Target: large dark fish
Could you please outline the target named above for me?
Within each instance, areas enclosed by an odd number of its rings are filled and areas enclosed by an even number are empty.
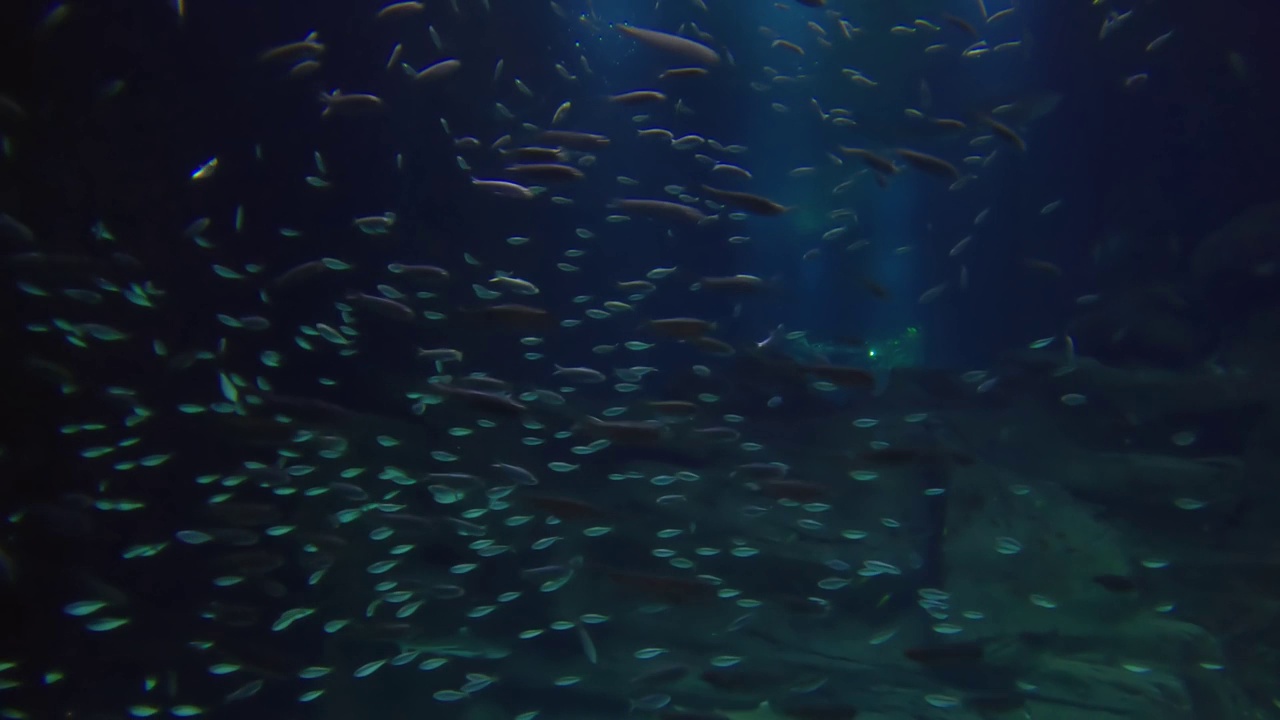
[[[791,209],[762,196],[745,192],[725,190],[703,185],[703,190],[715,200],[724,204],[753,214],[765,216],[774,216],[784,214]]]

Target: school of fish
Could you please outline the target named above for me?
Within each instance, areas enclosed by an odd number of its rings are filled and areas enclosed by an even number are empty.
[[[347,1],[354,33],[324,26],[289,37],[258,37],[259,52],[242,60],[332,144],[379,136],[359,167],[335,147],[280,147],[212,137],[180,178],[186,216],[164,241],[175,270],[138,260],[129,234],[98,220],[80,246],[52,245],[12,207],[0,222],[23,329],[23,370],[61,419],[46,448],[6,447],[6,454],[56,453],[81,469],[41,501],[5,507],[0,584],[47,604],[21,604],[25,624],[48,639],[39,653],[0,651],[0,716],[8,719],[192,717],[463,717],[471,705],[496,718],[651,717],[667,720],[816,720],[1031,717],[1032,704],[1120,717],[1078,695],[1039,699],[1032,681],[971,682],[1016,641],[988,629],[999,610],[953,600],[922,533],[975,453],[952,439],[927,393],[895,401],[887,372],[813,351],[801,317],[747,343],[732,330],[739,318],[779,299],[793,280],[728,259],[736,246],[784,243],[808,263],[843,262],[869,244],[858,216],[894,183],[918,183],[963,201],[991,169],[1028,163],[1042,137],[1018,103],[942,112],[926,82],[890,87],[894,63],[1016,64],[1027,50],[1018,10],[957,1],[934,13],[870,26],[853,0],[752,2],[759,32],[731,30],[742,0],[665,0],[625,13],[606,0],[421,0],[379,6]],[[937,257],[938,274],[909,305],[945,304],[982,271],[982,232],[995,208],[980,203],[940,246],[898,248]],[[272,198],[240,189],[254,173],[287,179],[318,217],[375,175],[403,189],[334,226],[272,209]],[[723,125],[699,127],[720,101],[779,139],[819,137],[827,152],[780,171]],[[1070,385],[1078,359],[1070,335],[1048,326],[1022,350],[1047,360],[1061,385],[1055,412],[1092,411],[1092,397]],[[544,37],[535,53],[506,58],[496,34],[516,2],[585,42]],[[1130,43],[1147,55],[1173,51],[1180,35],[1137,36],[1125,28],[1146,7],[1096,0],[1101,44]],[[848,403],[862,415],[851,423],[766,418],[804,397]],[[428,196],[460,197],[511,235],[439,239],[469,232]],[[883,139],[860,124],[863,103],[896,104],[903,133]],[[735,380],[745,363],[786,387],[749,406]],[[0,98],[8,153],[22,144],[28,99]],[[1140,586],[1128,570],[1096,572],[1090,593],[1130,598]],[[994,529],[981,550],[994,561],[1035,552],[1028,541]],[[1000,390],[999,372],[979,369],[954,378],[972,403]],[[1029,588],[1027,606],[1054,613],[1071,601],[1049,588]],[[1018,266],[1050,283],[1064,273],[1050,257],[1024,256]],[[870,269],[852,278],[875,302],[899,302]],[[1011,513],[1030,512],[1038,491],[1016,482],[1006,488]],[[863,42],[882,46],[884,56],[855,69],[844,60]],[[621,55],[644,75],[623,86],[608,76]],[[76,20],[73,2],[44,19],[44,34]],[[711,273],[687,271],[692,252],[726,259]],[[1137,92],[1149,70],[1136,66],[1115,81]],[[201,10],[177,0],[176,23],[199,24]],[[1033,211],[1049,217],[1070,208],[1047,196]],[[1222,669],[1221,656],[1192,657],[1207,673]],[[1193,513],[1206,501],[1181,496],[1168,502]],[[368,708],[392,692],[400,714]],[[1142,566],[1153,572],[1169,563],[1154,549]],[[1190,428],[1171,438],[1177,448],[1197,441]],[[659,261],[638,273],[632,257]]]

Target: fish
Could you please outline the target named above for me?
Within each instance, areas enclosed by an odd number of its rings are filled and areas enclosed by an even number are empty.
[[[757,276],[742,274],[721,277],[705,276],[692,286],[691,289],[735,293],[756,293],[768,288],[768,283]]]
[[[359,308],[389,319],[405,322],[412,322],[417,319],[417,313],[407,305],[391,299],[353,291],[344,294],[344,299]]]
[[[1173,37],[1174,33],[1173,31],[1169,31],[1153,39],[1145,48],[1145,52],[1156,52],[1162,47]]]
[[[419,14],[425,10],[425,6],[422,2],[410,1],[404,1],[402,2],[394,2],[383,7],[375,14],[375,18],[379,20],[385,20],[389,19],[400,20],[404,18]]]
[[[561,182],[579,180],[585,177],[585,173],[574,166],[555,163],[523,163],[507,166],[504,171],[518,177],[525,177],[542,182]]]
[[[638,90],[614,95],[609,97],[609,102],[616,104],[630,106],[664,102],[668,99],[665,94],[658,91],[648,90]]]
[[[587,152],[596,151],[608,146],[611,142],[610,138],[604,135],[577,131],[555,130],[542,130],[538,136],[540,141],[576,150]]]
[[[656,50],[702,66],[715,66],[720,64],[721,60],[719,53],[701,43],[661,31],[619,24],[614,26],[618,32]]]
[[[990,113],[1006,124],[1016,126],[1022,126],[1027,125],[1051,114],[1059,107],[1063,99],[1063,94],[1049,91],[1041,91],[1017,98],[1010,102],[993,104]]]
[[[278,62],[289,64],[316,58],[325,52],[326,46],[319,42],[313,35],[304,40],[276,46],[262,52],[259,58],[259,62]]]
[[[451,634],[435,638],[421,637],[413,637],[396,641],[401,652],[415,652],[431,656],[471,659],[485,659],[494,660],[506,658],[513,654],[513,649],[509,646],[479,637],[466,627]]]
[[[320,92],[319,99],[325,107],[321,114],[324,117],[347,115],[375,114],[386,111],[386,104],[381,97],[369,93],[353,92],[345,92],[337,90],[330,92]]]
[[[683,78],[702,77],[707,75],[709,71],[705,68],[699,67],[684,67],[682,68],[673,68],[666,70],[659,74],[658,79],[663,80],[673,78]]]
[[[386,267],[390,272],[408,279],[430,283],[439,283],[446,282],[452,277],[447,269],[430,265],[407,265],[392,262]]]
[[[960,176],[958,169],[950,163],[938,157],[914,150],[900,148],[895,151],[898,156],[913,167],[929,174],[952,180],[958,180]]]
[[[703,190],[716,200],[730,206],[742,209],[753,214],[765,216],[774,216],[783,214],[792,209],[762,196],[750,193],[715,188],[707,185],[702,185]]]
[[[1026,267],[1033,271],[1058,277],[1062,277],[1064,273],[1060,267],[1050,261],[1033,258],[1027,258],[1022,262]]]
[[[475,187],[500,197],[524,200],[534,199],[535,194],[530,188],[517,183],[503,180],[472,178],[470,183]]]
[[[646,444],[659,443],[670,436],[670,429],[659,421],[607,421],[591,416],[587,416],[574,425],[573,432],[591,437],[606,439],[618,444]]]
[[[699,338],[715,330],[717,324],[703,319],[687,317],[674,317],[651,320],[644,323],[641,327],[655,334],[668,338],[686,340]]]
[[[416,352],[416,357],[420,360],[425,360],[435,362],[461,362],[464,358],[464,354],[459,350],[451,348],[434,348],[430,349],[418,348]]]
[[[604,374],[595,369],[584,367],[563,367],[555,364],[555,371],[551,374],[566,381],[580,383],[599,383],[604,382],[608,379]]]
[[[461,61],[453,58],[448,58],[434,63],[413,74],[413,78],[414,82],[434,82],[453,75],[461,69],[462,65]]]
[[[840,146],[840,151],[847,155],[852,155],[862,160],[866,165],[874,170],[878,173],[886,176],[896,174],[898,169],[891,160],[867,150],[860,148],[856,148]]]
[[[771,47],[776,48],[782,48],[797,55],[804,56],[805,52],[803,48],[791,42],[781,39],[773,40]]]
[[[708,218],[706,214],[694,207],[680,203],[669,202],[671,201],[636,198],[621,198],[610,201],[610,207],[625,211],[629,211],[655,219],[696,225],[704,223]]]
[[[975,39],[979,39],[979,34],[976,28],[971,24],[963,19],[949,13],[944,13],[941,17],[945,23],[959,30]]]
[[[545,309],[517,303],[503,303],[494,305],[464,309],[463,314],[478,327],[489,329],[519,329],[544,328],[552,322],[551,313]]]
[[[863,277],[860,281],[866,289],[877,299],[882,300],[886,300],[891,297],[891,293],[881,284],[870,278]]]
[[[990,116],[982,116],[980,120],[991,129],[994,134],[1012,145],[1020,152],[1026,152],[1027,147],[1025,141],[1012,129]]]
[[[507,416],[519,416],[524,414],[529,410],[528,406],[499,393],[463,388],[458,388],[445,384],[436,384],[432,386],[431,391],[442,394],[447,398],[452,398],[477,410]]]

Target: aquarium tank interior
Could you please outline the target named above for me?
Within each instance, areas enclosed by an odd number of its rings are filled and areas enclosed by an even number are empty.
[[[0,720],[1280,720],[1280,113],[1273,0],[15,0],[0,5],[0,379]]]

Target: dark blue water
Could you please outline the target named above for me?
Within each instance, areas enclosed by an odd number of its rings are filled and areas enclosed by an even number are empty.
[[[75,2],[0,8],[0,241],[4,247],[3,388],[8,411],[0,452],[0,717],[516,718],[651,715],[661,718],[1254,718],[1274,711],[1275,386],[1278,230],[1272,7],[1263,2],[1029,3],[985,8],[969,0],[781,2],[431,0],[380,19],[374,2]],[[511,152],[534,146],[567,101],[566,129],[610,138],[594,151],[565,147],[550,160],[586,175],[567,184],[526,179]],[[618,32],[623,24],[697,40],[722,57],[703,77],[658,77],[693,62]],[[716,217],[696,226],[618,209],[618,198],[663,199]],[[785,212],[734,216],[703,185],[768,197]],[[376,112],[321,117],[323,92],[375,94]],[[316,32],[313,70],[261,55]],[[447,269],[448,283],[421,283],[387,269],[391,263]],[[448,57],[462,62],[454,75],[416,83],[406,74]],[[536,185],[529,200],[484,192],[475,179]],[[491,308],[514,302],[545,314],[506,328]],[[695,282],[751,275],[751,292],[691,290]],[[914,166],[901,148],[936,156],[956,168],[950,178]],[[325,257],[342,264],[284,285],[284,272]],[[661,103],[621,107],[611,95],[660,89]],[[705,320],[705,328],[673,338],[652,320]],[[575,386],[556,367],[592,367],[608,380]],[[362,233],[355,219],[394,214],[388,233]],[[895,165],[883,174],[840,148],[862,148]],[[539,485],[514,485],[495,462],[529,469]],[[416,352],[457,348],[462,361],[433,365]],[[503,291],[506,274],[535,284],[537,294]],[[681,151],[652,129],[705,140]],[[709,170],[716,161],[748,169],[750,181]],[[636,681],[662,665],[678,668],[660,682]],[[652,292],[621,291],[618,284],[649,279]]]

